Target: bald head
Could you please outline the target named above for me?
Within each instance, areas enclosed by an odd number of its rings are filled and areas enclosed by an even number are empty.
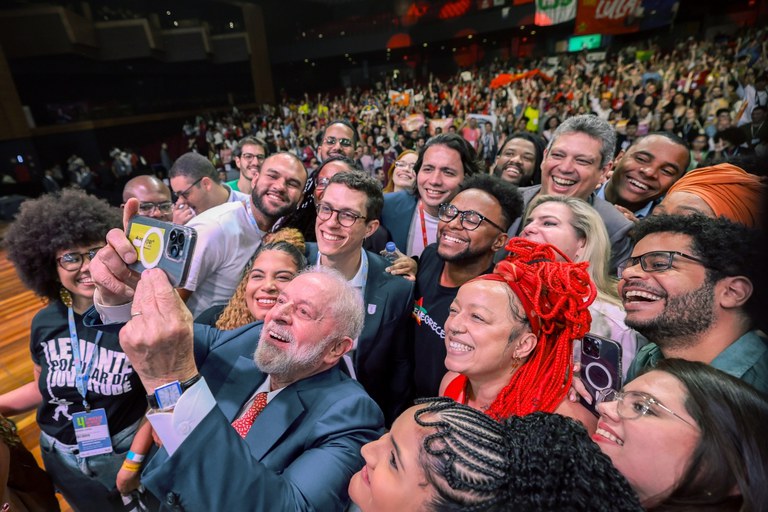
[[[170,189],[160,180],[153,176],[142,175],[129,180],[126,184],[123,191],[123,203],[129,199],[134,198],[138,199],[140,203],[140,214],[149,216],[164,221],[171,222],[173,217],[171,194]],[[153,207],[148,204],[153,202]]]

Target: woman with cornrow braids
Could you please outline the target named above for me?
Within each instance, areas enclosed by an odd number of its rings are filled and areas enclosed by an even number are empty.
[[[565,398],[572,376],[572,342],[589,331],[591,318],[588,308],[595,298],[596,289],[587,272],[587,263],[572,263],[560,250],[549,244],[542,244],[515,237],[505,246],[510,256],[497,264],[492,274],[483,275],[463,285],[452,304],[445,326],[446,367],[449,371],[441,382],[440,393],[457,401],[483,411],[496,420],[538,412],[555,412],[580,420],[592,434],[596,426],[596,419],[586,408]]]
[[[500,422],[477,410],[446,398],[434,398],[420,401],[397,419],[389,433],[362,448],[365,466],[351,478],[349,496],[361,512],[512,511],[540,512],[549,511],[641,511],[640,503],[630,485],[588,436],[584,428],[573,420],[559,415],[539,412],[524,416],[513,416]]]

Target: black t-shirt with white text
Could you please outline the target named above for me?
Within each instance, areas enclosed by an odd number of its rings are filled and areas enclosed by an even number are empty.
[[[67,317],[67,308],[59,301],[54,301],[36,314],[32,322],[30,349],[34,363],[41,367],[38,389],[43,397],[37,413],[37,421],[43,431],[65,444],[72,445],[76,444],[72,419],[74,413],[84,411],[83,400],[75,385],[75,370]],[[91,370],[86,397],[91,409],[104,408],[107,415],[110,435],[114,435],[137,421],[146,411],[146,394],[138,376],[120,347],[118,335],[104,332],[96,349],[97,331],[83,325],[83,317],[75,313],[74,318],[80,345],[81,356],[87,364],[95,350],[97,351]]]

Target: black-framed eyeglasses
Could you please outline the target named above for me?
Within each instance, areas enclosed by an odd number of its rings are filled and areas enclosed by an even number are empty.
[[[259,162],[263,162],[266,158],[266,155],[262,154],[243,153],[243,154],[239,157],[247,162],[248,162],[252,161],[255,157]]]
[[[162,202],[140,202],[138,210],[140,214],[145,215],[149,215],[155,211],[156,209],[163,213],[171,212],[174,204],[172,201],[166,201]]]
[[[453,205],[448,203],[444,203],[439,206],[438,215],[439,220],[446,222],[450,222],[460,215],[460,222],[462,227],[469,231],[477,229],[484,220],[502,232],[507,232],[503,228],[483,215],[473,210],[462,211]]]
[[[94,259],[96,254],[103,246],[99,246],[90,249],[86,252],[82,253],[72,252],[64,254],[57,259],[59,266],[65,270],[70,271],[75,271],[80,269],[86,257],[91,261]]]
[[[366,220],[366,217],[344,210],[334,209],[324,203],[320,203],[316,205],[317,217],[324,221],[329,220],[336,211],[338,223],[345,227],[351,227],[359,219]]]
[[[617,402],[617,411],[619,416],[624,419],[629,420],[637,419],[647,414],[654,406],[659,408],[679,419],[692,427],[697,428],[694,424],[679,415],[650,395],[636,391],[621,392],[610,388],[599,391],[597,395],[597,403],[609,403],[615,401]]]
[[[705,262],[698,258],[676,251],[652,251],[641,255],[632,257],[619,264],[618,269],[618,276],[620,279],[625,269],[641,264],[642,271],[648,272],[661,272],[670,269],[673,265],[674,257],[678,256],[700,264],[708,268],[710,268]]]
[[[351,147],[353,144],[352,140],[345,138],[337,138],[332,136],[328,136],[324,138],[324,143],[331,146],[335,145],[338,142],[343,147]]]
[[[186,201],[188,198],[188,196],[192,188],[199,184],[204,177],[200,177],[193,183],[183,191],[181,192],[176,193],[176,196],[184,198]]]

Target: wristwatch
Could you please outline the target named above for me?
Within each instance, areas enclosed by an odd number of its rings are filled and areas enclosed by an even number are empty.
[[[173,409],[183,393],[201,379],[201,375],[199,374],[183,382],[174,381],[154,389],[154,393],[146,395],[147,401],[150,409],[161,411],[168,411]]]

